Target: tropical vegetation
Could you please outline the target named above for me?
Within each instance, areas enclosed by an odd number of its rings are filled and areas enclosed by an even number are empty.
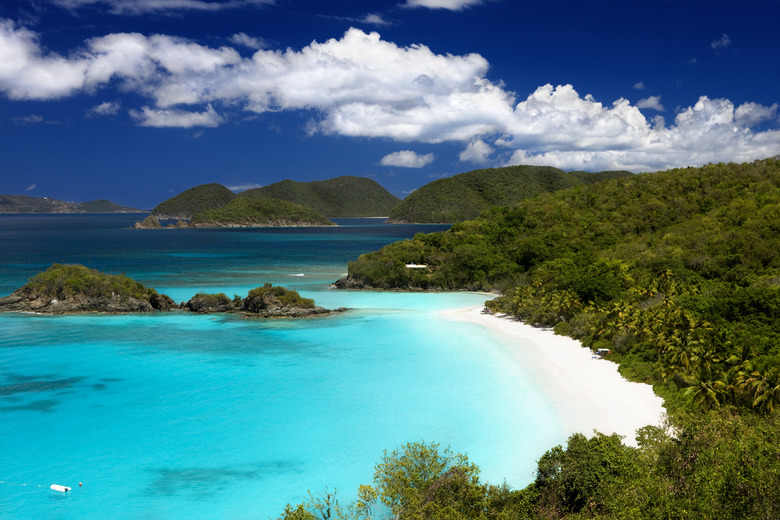
[[[306,207],[317,213],[333,218],[340,217],[386,217],[399,200],[372,179],[349,176],[342,176],[330,180],[306,182],[285,180],[264,187],[251,189],[235,194],[223,185],[216,183],[200,185],[189,189],[161,203],[152,210],[151,215],[163,219],[189,219],[197,214],[220,209],[237,200],[258,200],[271,199],[284,201]]]
[[[152,209],[151,215],[157,217],[165,219],[188,219],[194,214],[222,207],[226,205],[235,198],[235,194],[223,185],[215,183],[196,186],[162,202]]]
[[[624,377],[651,384],[665,400],[671,422],[663,427],[649,426],[638,432],[638,448],[625,447],[615,435],[571,436],[567,445],[553,448],[539,460],[535,482],[519,492],[481,485],[467,478],[447,487],[457,491],[457,506],[423,495],[423,510],[390,510],[386,518],[778,518],[780,490],[780,254],[780,160],[770,159],[746,164],[718,164],[640,175],[538,195],[515,206],[493,207],[474,220],[456,224],[450,230],[392,244],[349,263],[349,280],[358,286],[397,289],[474,289],[499,291],[502,295],[486,304],[488,308],[578,339],[592,349],[607,348]],[[311,511],[317,497],[312,497],[300,510]],[[406,264],[426,265],[426,269],[409,269]],[[445,473],[435,474],[431,483],[439,482]],[[505,503],[497,511],[486,504]]]
[[[554,167],[518,165],[506,167],[475,170],[436,180],[417,189],[396,206],[390,214],[389,221],[397,223],[453,223],[475,218],[483,211],[495,206],[510,205],[539,194],[610,179],[628,177],[633,174],[626,171],[610,171],[595,173],[577,171],[568,173]]]
[[[780,421],[776,416],[764,418],[708,412],[683,419],[685,426],[673,430],[663,426],[647,426],[638,432],[638,447],[627,446],[617,434],[572,435],[564,446],[555,446],[539,458],[533,482],[523,489],[513,489],[506,483],[497,484],[480,481],[478,467],[464,454],[456,454],[433,443],[413,442],[384,455],[376,466],[372,483],[360,485],[354,494],[355,499],[343,501],[335,491],[310,492],[302,502],[286,505],[279,520],[358,520],[381,519],[412,520],[536,520],[601,518],[606,519],[757,519],[770,520],[780,516],[779,458],[777,444],[780,439]]]
[[[30,278],[26,284],[9,296],[0,299],[0,311],[34,310],[40,312],[91,312],[96,311],[119,312],[147,312],[155,310],[169,310],[175,306],[174,302],[167,296],[122,274],[106,274],[78,264],[59,264],[55,263],[46,270]]]
[[[372,179],[352,176],[343,176],[323,181],[300,182],[291,180],[284,180],[264,187],[252,189],[242,192],[238,196],[252,198],[272,198],[284,200],[305,206],[331,218],[346,217],[387,217],[400,200]]]
[[[335,225],[332,221],[311,209],[297,204],[277,199],[252,199],[241,197],[237,197],[224,206],[194,214],[190,220],[190,227],[250,227],[273,226],[316,226]]]

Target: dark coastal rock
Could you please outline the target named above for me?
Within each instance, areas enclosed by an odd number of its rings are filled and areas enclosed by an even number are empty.
[[[331,286],[336,289],[367,289],[372,288],[365,284],[362,280],[357,280],[349,276],[347,276],[334,282]]]
[[[149,215],[142,221],[137,222],[133,225],[135,229],[161,229],[162,227],[157,217]]]
[[[153,306],[150,301],[118,295],[114,295],[110,297],[68,297],[64,299],[53,298],[47,295],[25,293],[24,291],[19,290],[8,296],[0,299],[0,312],[9,312],[14,311],[58,314],[104,312],[111,313],[134,313],[153,312],[158,309]]]
[[[223,293],[213,294],[198,293],[183,305],[183,308],[193,312],[200,313],[230,312],[236,310],[236,308],[231,300]]]
[[[166,226],[166,228],[181,229],[190,227],[189,222],[185,220],[179,219],[177,219],[175,223],[171,223]]]
[[[177,304],[175,303],[173,299],[166,295],[158,293],[152,289],[149,296],[149,302],[155,310],[166,311],[172,310],[178,308]]]

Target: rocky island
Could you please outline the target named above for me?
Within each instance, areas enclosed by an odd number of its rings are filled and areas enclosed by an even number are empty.
[[[193,312],[202,313],[225,312],[240,313],[248,317],[273,318],[296,318],[317,316],[346,311],[345,307],[331,310],[316,306],[314,300],[301,297],[297,291],[267,283],[262,286],[251,290],[244,299],[237,296],[231,300],[224,293],[212,294],[199,293],[181,306]]]
[[[295,291],[267,283],[250,291],[246,298],[236,296],[232,300],[223,294],[197,294],[187,302],[177,305],[171,298],[124,275],[110,275],[79,265],[53,264],[48,270],[33,277],[23,286],[10,295],[0,299],[0,312],[29,312],[53,314],[108,313],[114,314],[180,310],[202,313],[237,313],[247,317],[270,318],[295,318],[320,316],[347,310],[343,308],[330,310],[315,305],[314,300],[302,297]]]
[[[177,307],[172,299],[124,275],[109,275],[81,265],[71,265],[53,264],[48,270],[33,277],[23,286],[10,295],[0,299],[0,312],[21,311],[54,314],[103,312],[110,313],[138,313],[170,310]]]

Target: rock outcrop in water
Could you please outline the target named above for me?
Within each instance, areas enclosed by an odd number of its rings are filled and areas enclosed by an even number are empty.
[[[69,265],[53,264],[48,270],[33,277],[22,287],[10,295],[0,299],[0,312],[22,311],[55,314],[105,312],[110,313],[138,313],[170,310],[177,307],[172,299],[126,276],[105,274],[81,265]]]
[[[48,270],[33,277],[22,287],[7,297],[0,298],[0,312],[31,312],[52,314],[107,313],[140,313],[180,309],[198,313],[237,313],[250,317],[273,318],[295,318],[319,316],[347,310],[343,308],[331,310],[316,306],[313,300],[301,297],[296,291],[269,284],[253,289],[244,300],[237,296],[232,300],[222,293],[216,294],[197,294],[187,302],[179,306],[171,298],[124,275],[108,275],[81,265],[69,265],[53,264]]]
[[[193,312],[204,313],[225,312],[242,314],[248,317],[271,318],[298,318],[319,316],[346,311],[345,307],[332,310],[315,305],[314,300],[301,297],[296,291],[266,283],[264,286],[252,289],[244,300],[237,296],[232,300],[222,293],[214,294],[197,294],[181,306]]]

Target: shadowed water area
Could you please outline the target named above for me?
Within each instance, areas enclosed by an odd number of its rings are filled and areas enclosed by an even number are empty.
[[[442,309],[480,306],[487,296],[473,293],[380,293],[331,290],[327,285],[345,274],[347,261],[390,242],[445,227],[389,225],[370,219],[340,220],[337,228],[288,228],[237,230],[129,230],[138,216],[114,215],[0,216],[0,297],[8,294],[54,262],[83,264],[108,273],[123,273],[182,302],[200,291],[242,295],[267,282],[292,288],[327,308],[350,307],[345,314],[305,320],[255,320],[233,315],[168,314],[51,316],[18,313],[0,314],[0,507],[0,518],[263,518],[278,517],[286,503],[299,501],[308,491],[338,488],[345,501],[353,497],[359,483],[369,483],[382,452],[410,441],[434,441],[469,454],[487,481],[522,486],[531,481],[536,459],[554,442],[563,442],[535,375],[526,373],[479,325],[443,320],[438,314]],[[52,483],[74,487],[68,495],[49,490]]]

